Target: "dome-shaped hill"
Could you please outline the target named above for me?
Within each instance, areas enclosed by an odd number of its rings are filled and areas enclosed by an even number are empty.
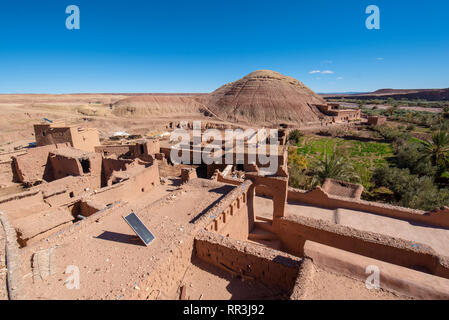
[[[135,96],[126,98],[118,101],[112,106],[113,112],[116,116],[132,117],[136,116],[145,117],[175,115],[198,115],[203,112],[204,106],[193,98],[192,96],[176,95],[145,95],[143,96]]]
[[[324,116],[313,104],[326,104],[325,100],[319,96],[299,81],[291,77],[283,75],[277,72],[266,70],[260,70],[251,73],[241,79],[223,86],[204,98],[204,102],[211,111],[224,120],[237,121],[242,121],[250,123],[278,123],[287,121],[289,122],[304,123],[317,121]]]

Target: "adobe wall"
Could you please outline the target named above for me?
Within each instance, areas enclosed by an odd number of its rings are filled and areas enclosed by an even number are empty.
[[[51,206],[44,202],[42,192],[38,191],[29,191],[20,193],[3,197],[0,198],[0,211],[6,212],[11,220],[29,215],[29,214],[42,211],[49,208]]]
[[[50,153],[49,159],[54,181],[68,176],[79,176],[83,174],[82,168],[80,164],[77,159],[73,158],[68,158]]]
[[[106,157],[112,155],[116,155],[117,157],[124,156],[128,155],[129,157],[130,153],[131,145],[103,145],[99,146],[95,146],[94,151],[97,153],[101,153]]]
[[[252,195],[248,194],[248,190],[252,184],[251,181],[247,180],[226,194],[217,204],[210,208],[210,210],[202,215],[195,218],[193,224],[201,226],[206,230],[219,233],[223,235],[228,235],[232,238],[246,240],[250,231],[254,226],[254,213],[252,208],[246,206],[250,203],[247,198]]]
[[[420,222],[431,225],[449,228],[449,210],[438,210],[427,212],[385,204],[378,203],[361,200],[351,199],[330,195],[329,195],[319,187],[311,191],[307,191],[291,188],[288,189],[288,201],[296,201],[324,208],[333,209],[341,208],[360,211],[364,211],[404,220]]]
[[[215,172],[212,178],[217,181],[220,182],[233,185],[241,185],[244,181],[245,180],[226,176],[224,176],[219,171],[217,174],[217,171],[215,175]]]
[[[71,143],[71,132],[70,127],[53,127],[49,124],[34,124],[35,137],[37,146],[43,146],[55,144],[67,143]]]
[[[281,240],[283,250],[297,256],[304,256],[304,243],[309,240],[340,249],[409,268],[418,268],[427,270],[431,273],[440,277],[449,278],[449,258],[440,256],[430,247],[426,245],[391,237],[386,235],[363,231],[340,225],[332,224],[323,220],[317,220],[299,216],[291,216],[275,219],[273,223],[273,230]]]
[[[131,163],[134,161],[132,160],[125,160],[109,158],[104,158],[102,164],[102,184],[103,186],[110,185],[109,181],[114,171],[124,171],[127,169],[126,165]]]
[[[73,147],[77,149],[91,152],[95,152],[95,146],[100,146],[99,134],[97,129],[93,128],[84,128],[70,127],[71,142]]]
[[[290,292],[295,282],[302,260],[299,258],[282,252],[244,241],[239,241],[213,233],[202,230],[195,236],[195,244],[196,256],[204,261],[216,266],[236,276],[258,280],[267,285],[275,287],[279,287],[286,292]]]
[[[273,199],[273,218],[279,218],[284,216],[287,199],[288,179],[287,177],[270,177],[260,176],[256,174],[251,173],[247,173],[246,178],[251,180],[253,183],[249,191],[249,194],[254,195],[258,189],[260,194],[260,192],[266,192],[269,197]],[[253,197],[251,201],[253,204]]]
[[[380,272],[379,284],[380,288],[395,292],[410,297],[421,299],[449,299],[449,279],[435,276],[425,273],[370,258],[320,244],[315,242],[307,241],[304,249],[306,257],[310,258],[316,266],[325,270],[344,275],[357,279],[364,282],[367,278],[366,268],[369,266],[376,266]]]
[[[334,111],[335,115],[333,116],[334,122],[340,122],[351,121],[359,119],[361,114],[360,110],[341,110],[337,111]]]
[[[386,117],[372,116],[368,116],[368,124],[371,125],[382,125],[386,123],[387,119]]]
[[[18,179],[14,177],[13,162],[12,160],[2,161],[0,163],[0,176],[2,177],[2,181],[0,181],[0,183],[3,182],[11,182]]]
[[[142,168],[142,170],[121,183],[106,187],[98,190],[94,197],[96,201],[100,201],[104,203],[111,203],[118,200],[118,199],[129,200],[139,197],[145,193],[150,192],[157,186],[160,185],[159,169],[157,163],[156,163],[146,168]]]
[[[147,140],[144,145],[145,154],[150,155],[155,155],[155,154],[160,152],[160,141],[156,139],[152,139],[154,140]]]
[[[181,179],[182,183],[185,183],[193,179],[198,178],[196,170],[193,168],[182,168],[181,171]]]
[[[49,180],[48,172],[46,172],[46,168],[48,157],[50,152],[62,147],[66,147],[69,145],[65,143],[58,145],[50,145],[28,149],[26,154],[24,154],[12,157],[14,174],[20,182],[31,185],[38,181]]]
[[[180,282],[191,264],[192,255],[194,250],[194,238],[192,235],[188,235],[182,239],[182,243],[167,249],[160,254],[155,260],[161,262],[147,269],[148,277],[140,280],[142,287],[151,288],[147,291],[141,290],[133,290],[127,293],[130,295],[129,299],[145,299],[147,300],[166,299],[173,295],[174,291],[180,286]]]
[[[205,229],[212,232],[215,232],[223,236],[230,237],[237,240],[247,240],[249,232],[252,228],[251,224],[254,220],[254,217],[251,217],[251,213],[248,209],[247,200],[247,192],[243,191],[242,193],[237,195],[227,206],[213,217],[213,221],[209,223]]]
[[[249,154],[246,149],[246,153],[242,153],[232,152],[232,164],[237,164],[237,160],[243,159],[242,164],[250,164],[254,162],[260,168],[269,167],[269,164],[261,164],[258,154]],[[178,155],[181,157],[182,154],[189,154],[190,162],[195,158],[203,159],[202,158],[203,155],[201,151],[197,151],[190,148],[190,146],[186,146],[185,148],[178,150]],[[223,155],[221,160],[222,164],[212,164],[207,166],[210,168],[208,172],[210,176],[217,169],[222,170],[230,163],[226,163],[226,155]],[[278,167],[286,163],[288,159],[287,156],[287,152],[282,151],[277,154]],[[166,158],[172,162],[171,157],[171,147],[161,147],[160,152],[164,154]],[[200,153],[200,156],[196,155],[196,153]],[[286,147],[284,150],[286,151]]]
[[[99,177],[90,175],[84,176],[70,176],[45,184],[34,187],[30,190],[38,190],[42,192],[44,201],[52,206],[64,204],[71,201],[75,198],[79,197],[85,194],[101,188],[101,183]]]
[[[50,153],[49,160],[54,181],[55,180],[60,179],[67,176],[78,176],[88,174],[99,177],[100,180],[102,169],[102,158],[100,154],[94,153],[89,154],[87,157],[83,158],[90,162],[90,169],[89,173],[84,173],[80,161],[80,159],[75,156],[73,157],[69,157],[57,154]]]

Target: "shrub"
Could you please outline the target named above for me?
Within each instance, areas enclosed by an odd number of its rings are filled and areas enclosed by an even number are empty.
[[[288,140],[295,144],[298,144],[300,140],[304,135],[302,132],[297,129],[295,129],[289,133]]]
[[[385,166],[375,170],[373,176],[374,181],[377,187],[386,187],[393,192],[396,199],[397,204],[406,207],[425,210],[430,210],[449,204],[449,190],[445,189],[439,190],[431,177],[427,176],[420,176],[411,174],[408,168],[405,169],[393,168]]]

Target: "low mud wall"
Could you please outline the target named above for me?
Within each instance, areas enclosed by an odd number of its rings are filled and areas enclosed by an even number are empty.
[[[126,164],[130,164],[134,161],[132,160],[125,160],[108,158],[104,158],[102,164],[102,186],[104,186],[108,185],[108,182],[114,171],[126,171],[127,169]]]
[[[43,196],[42,192],[38,191],[28,191],[26,192],[20,193],[0,198],[0,210],[8,214],[9,218],[12,220],[22,217],[26,216],[29,214],[42,211],[48,209],[50,206],[44,202]]]
[[[273,226],[274,231],[281,240],[282,244],[283,250],[297,256],[304,256],[304,246],[306,241],[309,240],[343,250],[413,269],[418,269],[445,278],[449,278],[449,258],[440,256],[429,246],[370,232],[361,231],[345,226],[332,224],[322,220],[318,220],[297,216],[292,216],[275,219]]]
[[[215,217],[215,219],[205,228],[211,232],[215,232],[223,236],[230,237],[234,239],[241,240],[247,240],[250,229],[249,231],[249,216],[247,204],[246,191],[238,196],[235,200],[230,203],[228,207]]]
[[[381,261],[363,256],[313,242],[307,241],[304,248],[305,256],[311,259],[315,265],[326,270],[351,277],[359,280],[365,282],[368,275],[366,271],[368,266],[374,266],[378,268],[379,272],[379,284],[380,288],[395,292],[410,297],[420,299],[441,299],[445,300],[449,299],[449,279],[435,276]]]
[[[295,283],[302,260],[297,257],[278,251],[267,248],[244,241],[239,241],[202,230],[195,236],[195,248],[197,257],[226,271],[234,275],[249,279],[258,280],[267,285],[280,288],[286,292],[290,293]]]
[[[390,205],[360,200],[351,199],[330,195],[320,188],[309,191],[299,190],[300,189],[288,188],[288,201],[296,201],[324,208],[333,209],[342,208],[352,210],[363,211],[409,221],[414,221],[441,227],[449,228],[449,210],[443,210],[439,211],[427,212]]]
[[[95,152],[100,153],[102,153],[104,156],[115,155],[119,156],[130,155],[130,153],[131,145],[106,145],[104,146],[95,146]]]
[[[250,231],[254,226],[254,213],[248,206],[248,190],[251,184],[251,181],[245,181],[242,185],[238,186],[228,194],[215,206],[195,223],[205,225],[204,229],[208,231],[215,232],[221,235],[240,240],[246,240]]]
[[[116,201],[120,199],[125,200],[135,199],[144,193],[149,192],[156,186],[160,184],[159,170],[157,163],[144,169],[128,179],[118,184],[100,189],[95,195],[94,199],[97,201],[102,201],[105,203]]]

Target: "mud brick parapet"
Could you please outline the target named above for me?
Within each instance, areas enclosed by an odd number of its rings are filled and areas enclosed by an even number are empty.
[[[428,212],[401,207],[380,203],[372,202],[344,197],[331,195],[326,192],[318,186],[316,189],[309,191],[299,190],[301,189],[288,188],[288,201],[295,201],[320,207],[330,209],[337,209],[339,208],[353,210],[362,211],[408,221],[413,221],[440,227],[449,228],[449,208],[441,208]]]
[[[196,255],[201,259],[237,276],[248,279],[258,280],[267,285],[281,288],[285,292],[290,294],[297,278],[302,259],[285,253],[243,241],[239,241],[213,233],[202,230],[195,236],[195,245]]]
[[[274,231],[281,240],[285,251],[298,256],[304,256],[304,246],[307,240],[313,241],[322,244],[375,259],[391,263],[411,269],[419,268],[437,276],[449,279],[449,258],[436,253],[434,249],[424,244],[414,242],[392,237],[386,235],[364,231],[363,232],[346,226],[338,225],[322,220],[317,220],[299,216],[289,216],[274,220],[273,226]]]
[[[236,187],[230,192],[215,206],[203,215],[196,221],[193,223],[203,226],[205,230],[216,232],[223,235],[228,235],[237,239],[247,239],[248,234],[253,227],[254,223],[254,214],[250,207],[248,209],[248,190],[251,185],[251,181],[246,181],[241,185]]]

